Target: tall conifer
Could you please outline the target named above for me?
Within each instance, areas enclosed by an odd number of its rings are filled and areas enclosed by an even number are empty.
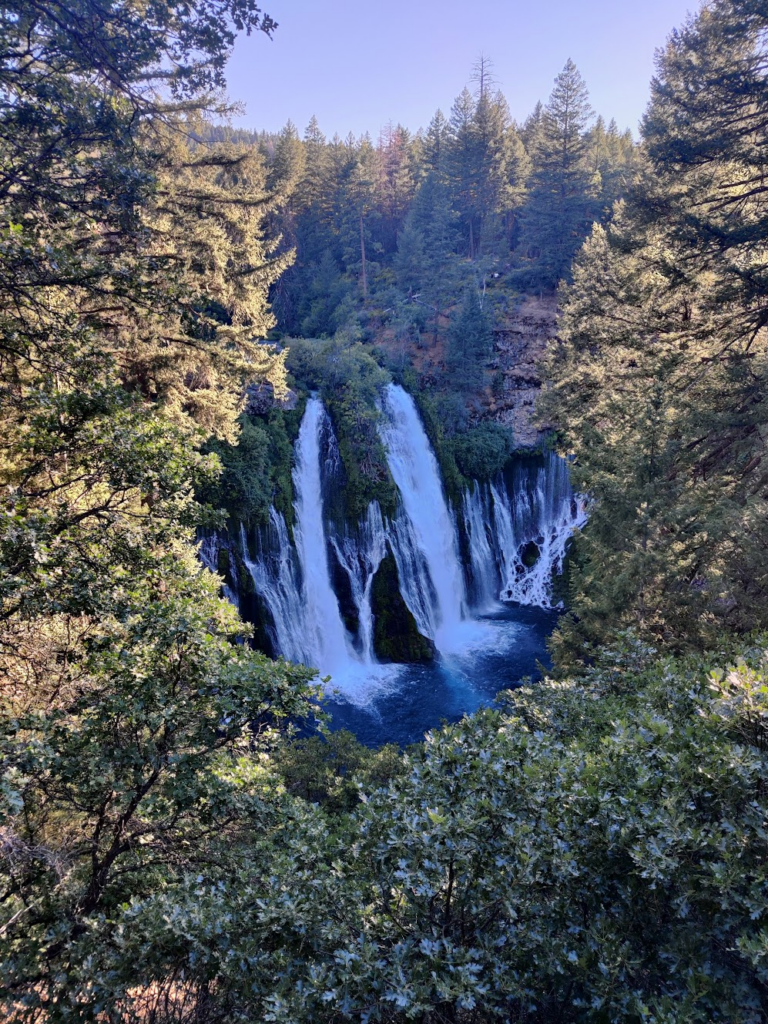
[[[587,148],[585,135],[592,115],[586,86],[573,61],[569,59],[556,81],[554,89],[542,113],[540,126],[531,126],[533,170],[530,182],[529,197],[521,216],[523,257],[532,262],[527,271],[530,280],[539,287],[551,288],[568,275],[571,262],[587,233],[590,221],[590,202],[593,194],[592,179],[585,159]]]

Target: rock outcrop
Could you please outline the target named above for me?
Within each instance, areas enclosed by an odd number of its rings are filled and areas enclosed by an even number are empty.
[[[528,297],[498,325],[494,332],[494,352],[490,367],[494,376],[491,392],[486,398],[484,417],[493,419],[512,428],[516,447],[535,447],[547,432],[547,428],[534,425],[535,402],[543,384],[539,365],[548,343],[557,335],[557,303],[555,297],[536,298]]]

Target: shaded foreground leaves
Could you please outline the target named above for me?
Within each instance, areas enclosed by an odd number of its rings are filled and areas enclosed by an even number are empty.
[[[203,782],[191,750],[168,766],[167,783],[189,795],[171,824],[192,846],[183,866],[163,856],[161,828],[169,827],[163,785],[150,800],[127,862],[97,913],[72,930],[72,914],[83,914],[88,871],[73,858],[80,840],[73,828],[59,882],[39,840],[17,855],[17,869],[51,912],[47,929],[19,932],[6,949],[5,978],[49,963],[49,1019],[131,1019],[137,991],[182,980],[194,990],[198,1020],[435,1020],[760,1022],[768,1011],[766,774],[768,754],[768,664],[761,641],[725,671],[703,658],[664,661],[629,635],[581,680],[552,681],[509,694],[502,710],[488,711],[428,737],[426,745],[385,768],[392,781],[377,790],[375,769],[350,812],[321,764],[315,804],[285,792],[274,764],[263,754],[220,758]],[[30,745],[6,787],[6,802],[29,799],[31,765],[50,765],[51,749]],[[67,790],[47,798],[49,831],[55,805],[65,807]],[[90,733],[84,728],[71,762],[79,764]],[[294,781],[307,751],[297,760],[281,756]],[[357,759],[346,740],[330,758]]]

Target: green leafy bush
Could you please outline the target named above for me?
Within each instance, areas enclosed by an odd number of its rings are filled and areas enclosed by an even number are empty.
[[[503,469],[514,449],[513,437],[509,428],[494,422],[484,422],[453,438],[451,444],[456,461],[460,471],[466,478],[486,479],[495,475]]]
[[[218,456],[222,466],[222,472],[219,479],[198,490],[199,499],[216,507],[223,507],[230,518],[249,527],[263,525],[268,522],[270,506],[274,504],[285,516],[289,525],[293,519],[291,470],[292,460],[292,446],[286,426],[285,415],[275,408],[266,416],[257,418],[244,415],[240,418],[240,435],[236,446],[214,438],[209,440],[204,450]]]

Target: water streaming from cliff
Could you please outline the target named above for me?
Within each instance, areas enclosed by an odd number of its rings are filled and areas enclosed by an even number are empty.
[[[400,494],[402,507],[397,516],[393,536],[393,546],[401,582],[407,592],[403,595],[423,632],[432,638],[439,649],[449,649],[454,645],[459,628],[466,615],[466,599],[463,575],[459,559],[455,522],[448,508],[436,460],[412,397],[401,387],[391,384],[385,390],[382,406],[384,417],[380,429],[390,471]]]
[[[464,492],[463,510],[476,598],[480,603],[487,602],[489,591],[498,600],[545,608],[553,607],[553,580],[563,571],[565,555],[574,531],[582,527],[586,520],[585,501],[573,492],[566,462],[552,454],[543,458],[523,461],[509,475],[500,475],[486,487],[477,484]]]
[[[269,612],[271,621],[268,628],[275,651],[288,660],[304,664],[313,664],[317,653],[312,646],[313,635],[306,614],[306,607],[302,594],[302,579],[296,551],[291,541],[284,516],[271,507],[269,526],[257,536],[257,551],[255,559],[251,558],[245,529],[241,527],[240,540],[242,558],[252,578],[255,589],[264,602]]]
[[[378,502],[371,502],[365,518],[354,533],[347,527],[341,536],[332,533],[331,542],[340,565],[348,576],[353,600],[357,611],[362,663],[372,666],[376,661],[373,649],[373,617],[371,601],[371,593],[374,577],[386,554],[387,542],[387,533]]]
[[[355,528],[346,524],[341,534],[326,522],[323,497],[325,488],[333,485],[338,469],[338,449],[327,412],[318,398],[309,398],[295,446],[292,478],[295,496],[292,540],[284,516],[272,506],[268,526],[251,538],[256,553],[252,553],[245,529],[241,527],[240,554],[269,616],[266,626],[275,652],[290,661],[317,668],[321,676],[332,676],[331,690],[340,689],[347,698],[365,700],[394,674],[390,669],[377,665],[373,652],[373,617],[371,607],[371,590],[374,576],[386,552],[386,531],[378,504],[372,503],[364,520]],[[329,556],[331,550],[348,578],[358,617],[359,635],[356,639],[347,631],[333,584]]]
[[[475,480],[473,485],[465,491],[463,498],[463,516],[468,544],[472,588],[473,608],[490,609],[499,599],[499,576],[496,557],[493,547],[492,524],[488,514],[489,502],[486,488]]]
[[[320,440],[325,411],[319,399],[310,397],[300,429],[296,449],[296,461],[293,473],[296,518],[294,535],[302,576],[302,591],[304,628],[309,659],[306,663],[316,665],[326,672],[340,672],[348,667],[351,655],[350,644],[342,619],[338,601],[330,580],[323,511]]]
[[[561,571],[569,539],[585,518],[584,504],[572,493],[567,464],[554,456],[519,459],[492,481],[471,483],[456,510],[447,501],[436,460],[413,399],[401,388],[391,384],[382,395],[380,434],[399,495],[398,511],[389,521],[374,501],[359,523],[338,522],[338,488],[344,485],[344,470],[330,419],[319,399],[309,398],[294,450],[294,516],[292,533],[283,515],[272,507],[267,525],[249,536],[241,527],[237,552],[251,576],[262,611],[256,611],[275,654],[317,668],[322,676],[332,675],[329,699],[335,723],[382,740],[396,735],[403,741],[445,714],[453,718],[482,704],[498,690],[535,669],[538,658],[545,658],[544,638],[552,626],[552,577]],[[395,557],[400,592],[421,633],[434,641],[440,656],[432,666],[385,666],[376,664],[371,594],[375,576],[389,549]],[[201,557],[214,571],[224,562],[221,537],[201,539]],[[250,599],[240,593],[233,547],[229,540],[230,599],[246,610]],[[355,707],[380,714],[373,726]],[[384,720],[393,713],[403,719],[397,728]]]

